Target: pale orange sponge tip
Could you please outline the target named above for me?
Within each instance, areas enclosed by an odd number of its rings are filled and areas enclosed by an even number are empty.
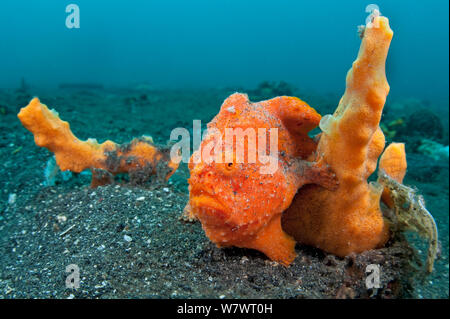
[[[402,183],[404,177],[406,173],[407,165],[405,149],[405,145],[402,143],[391,143],[384,151],[380,158],[379,165],[379,170],[383,170],[386,174],[399,183]],[[394,203],[390,195],[390,192],[388,188],[385,188],[382,195],[382,200],[388,207],[393,208]]]
[[[144,180],[154,174],[160,177],[167,179],[177,170],[178,164],[171,161],[169,151],[156,147],[150,137],[137,138],[128,143],[120,145],[108,140],[100,145],[94,138],[82,142],[71,132],[69,123],[60,119],[57,112],[49,109],[35,97],[28,105],[20,110],[18,117],[24,126],[33,133],[36,145],[46,148],[55,154],[56,161],[61,170],[69,170],[77,173],[90,168],[93,175],[91,187],[97,186],[111,182],[114,175],[121,173],[129,173],[131,178]]]

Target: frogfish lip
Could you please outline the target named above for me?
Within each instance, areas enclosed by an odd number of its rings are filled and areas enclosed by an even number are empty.
[[[227,207],[217,198],[217,195],[210,193],[212,192],[201,184],[196,184],[190,191],[190,204],[195,213],[202,221],[206,222],[212,218],[217,219],[217,218],[221,219],[224,218],[228,211]]]
[[[229,210],[219,201],[212,196],[208,194],[202,194],[195,196],[191,197],[190,204],[193,210],[195,215],[199,218],[203,226],[208,228],[211,227],[216,227],[225,223],[229,216]]]

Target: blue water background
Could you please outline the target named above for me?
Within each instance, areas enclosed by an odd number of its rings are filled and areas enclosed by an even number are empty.
[[[27,1],[23,0],[2,0],[0,7],[0,88],[18,87],[22,76],[31,86],[54,87],[63,82],[87,82],[115,86],[127,86],[145,82],[160,88],[186,88],[232,86],[252,87],[263,80],[284,80],[306,90],[341,93],[345,85],[345,75],[356,55],[360,42],[356,32],[357,26],[364,23],[368,14],[364,11],[370,1],[353,0],[337,1],[296,1],[174,0],[154,1],[56,0]],[[394,34],[387,65],[387,73],[392,96],[412,96],[425,99],[448,101],[449,69],[449,25],[447,0],[416,1],[396,0],[374,0],[383,14],[389,18]],[[72,2],[80,7],[80,29],[68,29],[65,24],[67,14],[64,9]]]

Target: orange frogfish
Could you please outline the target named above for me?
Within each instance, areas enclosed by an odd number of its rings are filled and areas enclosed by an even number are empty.
[[[337,186],[333,173],[327,168],[305,160],[316,148],[316,142],[308,136],[308,132],[318,126],[321,117],[315,110],[298,98],[283,96],[252,104],[246,95],[236,93],[226,99],[217,115],[207,126],[207,132],[199,149],[192,156],[189,163],[190,175],[189,183],[190,197],[185,213],[201,222],[207,237],[219,247],[234,246],[259,250],[273,260],[288,266],[295,258],[295,240],[281,229],[281,213],[289,207],[297,190],[304,184],[315,183],[332,190]]]

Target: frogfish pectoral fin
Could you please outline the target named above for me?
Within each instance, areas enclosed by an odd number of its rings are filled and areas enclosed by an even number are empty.
[[[300,162],[300,175],[305,182],[301,184],[316,184],[325,188],[331,191],[333,191],[337,189],[339,185],[339,182],[334,172],[325,164],[317,162],[301,161]]]

